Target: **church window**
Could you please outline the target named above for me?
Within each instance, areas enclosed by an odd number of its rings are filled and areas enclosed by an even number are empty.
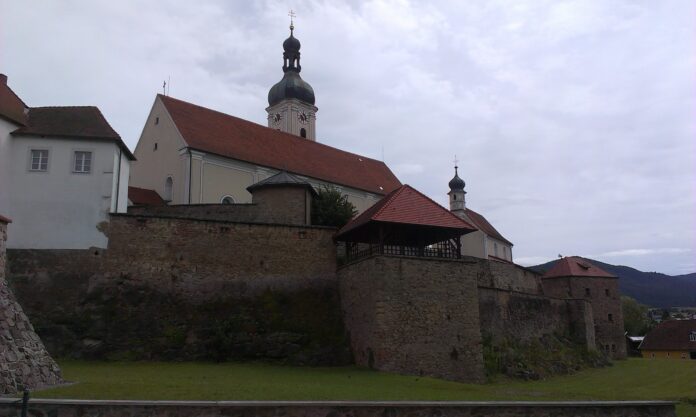
[[[173,178],[170,176],[165,180],[164,195],[164,200],[167,201],[172,201],[173,182]]]
[[[156,141],[153,147],[153,151],[157,151],[158,147],[158,143]]]
[[[457,198],[456,193],[454,196],[453,194],[453,199],[456,200],[457,200]]]
[[[233,204],[235,203],[233,197],[229,196],[230,195],[226,195],[221,198],[221,204]]]
[[[304,138],[306,138],[307,137],[306,130],[305,128],[301,128],[300,131],[300,136]]]
[[[153,124],[158,125],[159,123],[159,117],[156,117],[155,119],[155,123]]]

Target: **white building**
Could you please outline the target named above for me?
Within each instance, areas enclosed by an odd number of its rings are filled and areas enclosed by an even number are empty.
[[[0,74],[0,212],[13,220],[8,229],[7,248],[38,249],[84,249],[92,247],[106,248],[107,238],[99,229],[100,222],[108,221],[108,212],[126,212],[128,199],[127,194],[130,162],[135,158],[96,107],[29,107],[7,86],[7,76]]]

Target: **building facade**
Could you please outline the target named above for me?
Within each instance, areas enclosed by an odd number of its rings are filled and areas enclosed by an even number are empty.
[[[172,204],[189,204],[250,203],[252,197],[246,188],[285,170],[318,189],[328,186],[338,188],[360,212],[402,184],[383,162],[327,146],[316,141],[316,111],[314,93],[310,85],[300,78],[299,41],[291,34],[284,44],[284,75],[282,80],[269,90],[268,127],[163,95],[156,97],[135,151],[138,160],[133,164],[131,182],[133,186],[154,190]]]
[[[27,107],[7,85],[7,78],[3,75],[0,79],[0,185],[0,210],[13,219],[7,244],[9,248],[36,249],[85,249],[91,247],[106,247],[107,238],[98,228],[99,224],[108,220],[108,212],[126,212],[130,162],[135,158],[96,107]]]

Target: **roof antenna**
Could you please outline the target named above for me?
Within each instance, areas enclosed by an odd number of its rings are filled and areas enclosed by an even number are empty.
[[[163,95],[167,95],[166,91],[167,81],[163,81],[163,86],[162,84],[163,91]]]

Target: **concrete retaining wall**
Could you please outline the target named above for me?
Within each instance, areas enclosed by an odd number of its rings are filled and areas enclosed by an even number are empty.
[[[263,402],[241,402],[227,401],[211,402],[201,401],[179,402],[155,401],[94,401],[56,400],[30,400],[29,405],[29,415],[37,417],[77,417],[88,416],[111,417],[199,417],[203,416],[232,417],[381,417],[390,416],[429,417],[433,416],[448,417],[639,417],[675,417],[674,403],[668,402],[465,402]],[[20,406],[15,399],[0,399],[0,417],[14,417],[19,415]]]

